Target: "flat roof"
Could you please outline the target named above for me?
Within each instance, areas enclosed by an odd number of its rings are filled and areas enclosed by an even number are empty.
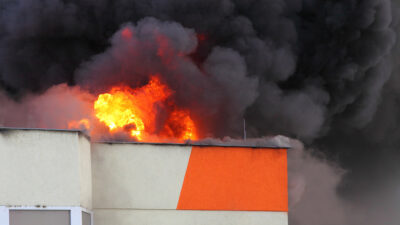
[[[256,145],[249,145],[243,144],[244,145],[235,144],[237,145],[223,144],[205,144],[193,142],[179,143],[158,142],[137,142],[131,141],[133,142],[125,141],[96,141],[92,143],[108,144],[112,145],[113,144],[125,144],[146,145],[159,145],[180,146],[187,146],[208,147],[224,147],[245,148],[258,148],[279,149],[289,149],[292,147],[288,146],[272,146],[274,145],[269,146],[265,145],[266,146]]]
[[[16,131],[20,130],[31,131],[42,131],[67,132],[75,132],[80,134],[84,136],[89,140],[92,138],[88,135],[88,134],[81,130],[77,129],[62,129],[44,128],[30,128],[12,127],[0,127],[0,133],[3,131]]]
[[[243,140],[233,139],[229,139],[232,141],[224,141],[220,139],[213,139],[209,138],[201,140],[196,141],[188,140],[183,143],[163,142],[147,142],[125,141],[112,140],[96,141],[91,141],[92,143],[113,144],[125,144],[148,145],[160,145],[183,146],[187,146],[210,147],[225,147],[258,148],[281,149],[290,149],[291,147],[288,143],[284,144],[277,144],[277,142],[281,142],[278,138],[289,138],[282,136],[275,136],[277,137],[265,138],[256,140],[263,140],[263,143],[258,142],[253,139]],[[20,130],[31,131],[41,131],[64,132],[75,132],[80,134],[91,140],[90,136],[82,130],[76,129],[63,129],[41,128],[32,128],[10,127],[0,127],[0,133],[3,131],[16,131]]]

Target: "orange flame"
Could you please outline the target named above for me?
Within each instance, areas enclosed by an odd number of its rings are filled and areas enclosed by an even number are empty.
[[[84,118],[85,119],[82,119],[78,121],[74,120],[69,122],[68,125],[68,129],[80,129],[89,130],[90,128],[90,123],[88,119]]]
[[[146,141],[151,140],[154,135],[164,138],[177,138],[181,140],[192,139],[196,138],[195,131],[195,127],[194,123],[190,117],[188,111],[176,109],[176,105],[173,105],[172,113],[170,113],[162,129],[157,128],[157,122],[159,122],[155,108],[157,106],[162,106],[165,101],[174,93],[167,85],[163,84],[157,76],[152,76],[148,84],[142,87],[135,89],[125,86],[121,86],[113,87],[110,92],[99,95],[94,104],[95,116],[108,127],[109,131],[112,132],[123,129],[129,132],[131,136],[140,141]]]
[[[194,123],[190,117],[188,111],[184,110],[175,110],[170,114],[169,118],[166,123],[166,125],[164,128],[164,135],[167,136],[172,137],[176,137],[182,140],[186,140],[190,139],[194,140],[198,138],[196,137],[195,132],[195,127]]]

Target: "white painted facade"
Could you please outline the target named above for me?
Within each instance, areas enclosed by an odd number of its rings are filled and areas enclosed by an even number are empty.
[[[230,211],[176,210],[191,151],[191,146],[175,145],[89,143],[89,139],[79,131],[50,130],[26,130],[0,129],[0,224],[9,225],[8,216],[9,210],[23,209],[50,210],[62,209],[71,210],[71,225],[82,225],[82,211],[90,213],[94,225],[232,225],[287,225],[287,212],[245,211]]]
[[[90,144],[89,140],[79,132],[48,131],[34,130],[7,130],[0,130],[0,205],[19,206],[80,206],[86,208],[92,208],[92,192]]]
[[[94,217],[95,225],[108,225],[112,224],[125,225],[172,225],[287,225],[287,212],[271,212],[249,211],[208,211],[178,210],[109,210],[97,209],[94,213]]]
[[[82,212],[89,213],[92,217],[92,185],[91,164],[90,141],[83,135],[79,132],[40,130],[22,130],[0,129],[0,225],[10,225],[9,216],[11,210],[25,210],[29,211],[36,210],[65,210],[70,212],[70,225],[82,225]]]
[[[121,209],[176,209],[191,151],[191,147],[187,146],[165,145],[121,144],[94,144],[92,153],[93,165],[93,202],[94,208]]]

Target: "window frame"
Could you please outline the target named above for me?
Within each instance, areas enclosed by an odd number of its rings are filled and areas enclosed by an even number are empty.
[[[27,210],[49,210],[49,211],[53,210],[55,211],[60,210],[69,211],[70,213],[70,220],[71,224],[69,225],[82,225],[82,213],[85,212],[89,214],[91,218],[91,225],[94,225],[93,220],[93,212],[87,209],[80,207],[55,206],[51,206],[47,207],[43,206],[23,206],[19,207],[13,206],[0,206],[0,224],[3,224],[10,225],[10,223],[9,218],[10,218],[9,214],[10,210],[22,210],[20,211]]]

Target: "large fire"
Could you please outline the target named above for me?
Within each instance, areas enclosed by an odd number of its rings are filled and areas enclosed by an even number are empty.
[[[123,85],[114,87],[107,93],[100,94],[94,104],[94,110],[96,118],[107,126],[110,133],[117,132],[129,132],[130,136],[139,141],[149,141],[167,139],[181,140],[196,139],[196,132],[195,125],[190,116],[189,111],[183,109],[179,109],[170,98],[173,92],[167,85],[161,82],[157,75],[152,75],[148,84],[136,89]],[[159,111],[163,112],[168,116],[163,120],[158,118]]]

